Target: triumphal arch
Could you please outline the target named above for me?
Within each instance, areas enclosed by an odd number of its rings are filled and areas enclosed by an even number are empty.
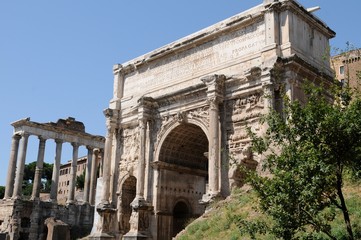
[[[259,122],[260,116],[272,109],[281,110],[283,93],[287,94],[291,100],[303,97],[301,86],[305,79],[316,82],[331,83],[332,75],[328,59],[329,40],[336,34],[313,14],[293,0],[283,0],[277,1],[265,0],[260,5],[123,64],[114,65],[114,93],[108,109],[104,111],[107,121],[102,185],[99,201],[92,239],[170,239],[180,231],[188,220],[203,214],[207,205],[215,199],[229,196],[233,187],[242,185],[242,177],[235,166],[243,165],[254,170],[259,167],[261,159],[251,153],[246,127],[262,133],[263,129]]]

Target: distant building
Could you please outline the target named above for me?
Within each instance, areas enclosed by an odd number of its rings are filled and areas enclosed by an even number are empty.
[[[59,204],[64,204],[66,203],[69,191],[69,187],[71,179],[71,173],[70,175],[71,167],[71,160],[70,160],[65,164],[60,166],[58,189],[57,200]],[[79,175],[85,174],[87,159],[87,157],[82,157],[77,160],[77,169],[76,176],[81,176]],[[78,201],[82,201],[83,199],[83,189],[80,189],[76,187],[75,192],[75,200]]]
[[[343,85],[347,84],[352,88],[356,88],[360,90],[361,90],[359,82],[361,76],[359,77],[361,70],[361,49],[355,49],[332,57],[331,60],[331,65],[335,72],[335,75],[336,79],[340,81]]]

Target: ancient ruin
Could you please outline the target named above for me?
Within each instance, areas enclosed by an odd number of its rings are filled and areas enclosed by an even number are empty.
[[[89,238],[94,239],[171,239],[183,228],[188,219],[197,217],[204,213],[206,206],[215,199],[228,196],[233,187],[242,185],[242,177],[235,166],[243,165],[256,170],[262,159],[251,152],[246,127],[250,127],[261,134],[264,129],[259,123],[260,116],[271,109],[282,110],[282,91],[292,100],[304,98],[301,86],[305,79],[319,83],[330,84],[333,76],[328,59],[329,40],[336,34],[313,14],[293,0],[272,1],[264,0],[263,4],[125,63],[114,65],[114,94],[108,109],[104,111],[107,121],[107,132],[104,157],[103,185],[94,225],[96,229]]]
[[[252,154],[249,137],[246,130],[248,126],[261,134],[264,128],[259,122],[260,117],[271,109],[282,111],[282,94],[286,93],[291,100],[304,98],[301,85],[306,79],[327,85],[332,81],[333,75],[328,58],[329,40],[336,34],[313,14],[293,0],[264,0],[262,4],[123,64],[116,64],[113,69],[114,77],[114,92],[108,108],[104,112],[106,119],[107,132],[104,144],[103,138],[86,135],[80,128],[52,131],[60,126],[37,124],[25,119],[14,123],[15,131],[9,167],[6,195],[2,203],[7,206],[7,212],[3,212],[1,229],[15,239],[27,229],[30,239],[41,239],[45,232],[38,228],[39,223],[53,216],[73,227],[94,223],[89,239],[152,239],[165,240],[170,239],[183,229],[188,220],[202,215],[210,202],[229,196],[233,188],[243,185],[243,177],[237,169],[240,165],[257,170],[262,160],[260,156]],[[74,204],[74,190],[69,191],[68,208],[61,208],[54,204],[37,201],[38,191],[35,183],[32,201],[21,201],[20,186],[25,156],[24,149],[20,154],[15,176],[15,166],[20,137],[25,148],[28,134],[40,136],[38,164],[41,169],[45,139],[50,138],[57,140],[57,157],[61,150],[61,142],[66,141],[74,143],[74,155],[71,167],[76,166],[78,144],[89,146],[89,156],[99,154],[98,149],[105,149],[102,164],[102,177],[98,179],[95,204],[96,212],[93,222],[91,204]],[[85,195],[94,196],[94,175],[87,171],[92,183]],[[54,169],[55,183],[58,177],[56,161]],[[52,191],[51,199],[55,199],[56,190]],[[55,227],[55,219],[47,223]]]
[[[5,233],[12,239],[43,239],[48,233],[48,229],[46,219],[52,217],[54,221],[60,220],[70,228],[73,236],[83,236],[90,233],[92,227],[94,214],[94,207],[90,204],[95,198],[95,189],[97,178],[96,173],[100,151],[104,150],[104,137],[91,135],[85,132],[84,124],[75,120],[74,118],[60,119],[55,123],[39,123],[31,121],[27,118],[12,123],[14,130],[4,198],[0,203],[0,232]],[[39,140],[39,147],[32,194],[29,201],[22,196],[22,187],[28,140],[31,135],[38,136]],[[72,143],[73,148],[71,170],[71,175],[67,200],[67,206],[62,206],[57,204],[57,196],[58,192],[61,154],[62,154],[62,145],[66,142]],[[41,178],[44,160],[44,155],[46,143],[49,139],[53,139],[56,143],[55,156],[52,178],[50,197],[49,201],[40,201]],[[74,197],[78,155],[78,150],[80,146],[86,146],[88,150],[88,163],[86,171],[88,177],[85,182],[84,201],[80,203],[76,202]]]

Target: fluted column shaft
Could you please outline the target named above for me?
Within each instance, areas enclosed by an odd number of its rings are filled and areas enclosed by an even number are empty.
[[[8,168],[6,185],[4,197],[4,199],[10,199],[13,193],[15,176],[16,167],[17,155],[18,157],[19,144],[21,137],[22,136],[18,134],[14,134],[12,138],[11,150]]]
[[[43,169],[44,157],[45,151],[45,147],[46,139],[45,139],[40,136],[39,137],[39,145],[37,161],[36,166],[34,179],[32,193],[31,200],[34,200],[39,198],[40,194],[41,180]]]
[[[212,193],[219,193],[219,168],[220,150],[219,121],[219,116],[218,101],[215,97],[214,99],[209,99],[210,108],[209,111],[209,151],[208,155],[209,159],[209,191]]]
[[[55,142],[56,142],[56,146],[55,159],[53,167],[52,180],[50,196],[50,199],[53,201],[57,201],[57,196],[59,179],[59,175],[61,159],[62,147],[63,141],[58,139],[56,139]]]
[[[96,188],[97,174],[98,160],[100,151],[97,147],[93,150],[93,154],[91,166],[91,171],[90,186],[89,201],[91,205],[94,205],[95,203],[95,194]]]
[[[85,175],[84,190],[84,200],[85,202],[89,202],[90,185],[91,173],[91,167],[93,159],[92,160],[93,152],[93,147],[88,146],[87,149],[88,149],[87,160]]]
[[[67,203],[69,204],[74,203],[75,190],[76,184],[77,165],[78,156],[79,144],[77,143],[72,143],[73,149],[71,168],[70,174],[71,179],[70,180],[68,198]]]
[[[140,199],[144,199],[144,191],[145,171],[145,156],[146,136],[146,127],[147,123],[145,119],[140,119],[139,121],[140,141],[140,154],[138,162],[137,182],[136,189],[136,198]]]
[[[225,75],[211,75],[205,77],[201,79],[207,87],[207,101],[209,105],[209,139],[208,160],[209,158],[208,170],[209,194],[213,196],[220,194],[220,164],[221,160],[220,147],[221,142],[220,133],[220,126],[219,104],[223,101],[224,93],[224,87]]]
[[[103,165],[103,176],[102,174],[103,180],[103,189],[101,197],[101,203],[105,205],[109,205],[110,189],[110,183],[111,165],[112,145],[113,142],[114,130],[112,127],[108,127],[107,134],[105,142],[104,156]]]
[[[22,186],[23,179],[24,173],[24,167],[26,158],[26,154],[28,142],[29,134],[25,133],[22,134],[21,145],[21,150],[17,163],[17,168],[15,181],[14,190],[12,198],[16,199],[21,198]]]

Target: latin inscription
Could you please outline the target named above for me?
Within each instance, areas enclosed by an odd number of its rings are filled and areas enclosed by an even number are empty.
[[[125,85],[125,95],[130,89],[132,93],[143,91],[145,91],[139,87],[147,87],[148,90],[164,85],[177,83],[180,80],[185,77],[190,77],[197,74],[199,72],[216,67],[227,62],[261,50],[265,43],[264,37],[265,35],[265,26],[263,20],[261,20],[247,27],[225,35],[221,36],[214,40],[199,46],[161,60],[154,62],[147,66],[147,70],[139,74],[128,76]]]

